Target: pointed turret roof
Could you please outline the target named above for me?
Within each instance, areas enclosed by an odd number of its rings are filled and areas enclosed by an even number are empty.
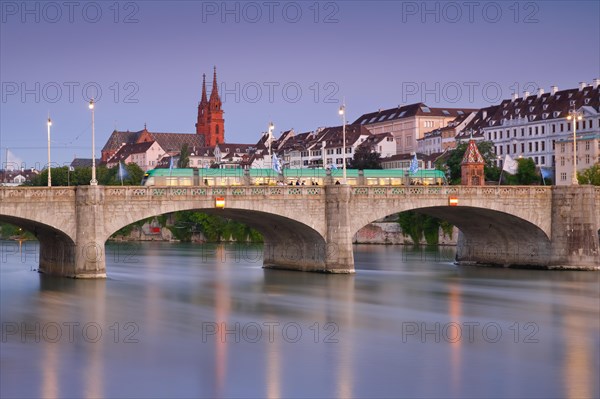
[[[202,104],[206,104],[207,102],[206,85],[205,78],[205,74],[203,74],[202,92],[201,103]]]
[[[214,67],[213,82],[212,89],[210,99],[211,102],[216,101],[220,101],[220,100],[217,87],[217,81],[216,66]]]
[[[479,151],[476,144],[475,140],[470,139],[462,161],[460,165],[469,164],[485,164],[485,160]]]

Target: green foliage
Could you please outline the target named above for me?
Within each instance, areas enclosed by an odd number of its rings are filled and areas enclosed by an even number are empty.
[[[186,242],[191,241],[193,234],[201,232],[209,242],[218,242],[230,240],[234,240],[240,242],[262,242],[262,235],[257,231],[244,224],[215,215],[210,215],[194,211],[183,211],[175,213],[175,222],[174,226],[168,226],[176,239]]]
[[[354,169],[382,169],[381,162],[381,155],[377,152],[372,152],[369,147],[361,146],[356,149],[353,158],[348,164],[347,167]]]
[[[508,174],[504,172],[503,179],[503,183],[514,185],[525,185],[540,184],[540,180],[541,178],[536,169],[535,162],[530,158],[520,158],[516,160],[518,165],[517,172],[513,175]]]
[[[423,237],[424,237],[428,245],[437,245],[439,242],[439,232],[441,228],[444,233],[450,237],[452,237],[452,232],[453,226],[449,223],[428,215],[421,214],[413,211],[407,211],[398,214],[398,223],[399,223],[404,235],[410,236],[414,245],[419,245]]]
[[[5,239],[14,239],[29,240],[33,240],[37,238],[32,233],[12,224],[4,223],[0,223],[0,238]]]
[[[449,184],[461,184],[461,163],[468,145],[467,141],[462,143],[458,144],[456,148],[450,152],[446,158],[442,158],[436,161],[436,169],[440,170],[447,173]],[[498,181],[501,170],[495,165],[496,156],[493,150],[494,148],[493,142],[487,141],[477,141],[477,147],[484,159],[486,163],[484,167],[485,178],[489,181]]]
[[[89,185],[92,174],[92,167],[79,167],[74,169],[74,171],[69,171],[68,166],[56,168],[51,168],[52,186],[68,186]],[[118,166],[110,169],[103,165],[96,168],[96,177],[100,185],[121,185],[121,181],[118,175]],[[123,185],[140,185],[144,172],[136,163],[131,163],[126,166],[127,175],[123,180]],[[46,168],[38,175],[34,177],[25,185],[32,186],[47,186],[48,172]]]
[[[180,168],[185,168],[189,167],[190,158],[189,160],[190,152],[187,143],[184,143],[181,148],[179,158],[177,163],[177,167]]]
[[[579,184],[590,184],[596,186],[600,186],[600,164],[597,163],[591,167],[577,174]]]

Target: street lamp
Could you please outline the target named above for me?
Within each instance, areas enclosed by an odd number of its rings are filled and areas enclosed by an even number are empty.
[[[342,125],[342,129],[343,151],[343,184],[347,184],[346,175],[346,136],[345,131],[346,131],[345,127],[346,123],[345,110],[345,104],[342,104],[339,109],[339,115],[341,115],[343,124]]]
[[[89,109],[91,110],[92,120],[92,177],[90,181],[90,186],[94,186],[98,184],[96,177],[95,152],[95,135],[94,116],[94,112],[95,104],[93,99],[91,99],[89,103]]]
[[[50,128],[52,124],[50,117],[48,117],[47,122],[47,137],[48,157],[48,166],[47,168],[48,172],[48,176],[47,183],[48,187],[51,187],[52,183],[51,182],[51,166],[50,145]]]
[[[577,172],[577,154],[576,131],[576,127],[577,121],[581,121],[583,117],[582,112],[575,110],[577,109],[571,109],[567,118],[568,120],[572,121],[573,129],[573,165],[572,180],[571,185],[578,185]]]

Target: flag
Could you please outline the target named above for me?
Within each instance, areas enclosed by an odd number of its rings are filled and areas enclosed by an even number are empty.
[[[330,167],[332,170],[336,170],[338,169],[337,165],[336,165],[332,163]]]
[[[276,154],[273,154],[273,161],[272,159],[273,164],[272,166],[274,171],[281,175],[282,171],[282,166],[280,161]]]
[[[128,175],[123,163],[119,162],[119,166],[118,173],[120,178],[121,184],[122,186],[123,184],[123,179]]]
[[[174,158],[172,155],[170,158],[170,164],[169,169],[172,170],[174,165],[173,162]]]
[[[415,153],[414,157],[411,161],[409,169],[410,174],[414,174],[413,175],[418,172],[419,168],[416,153]]]
[[[507,154],[504,161],[502,170],[508,172],[506,173],[514,174],[516,173],[518,168],[518,164],[516,160],[513,159]]]

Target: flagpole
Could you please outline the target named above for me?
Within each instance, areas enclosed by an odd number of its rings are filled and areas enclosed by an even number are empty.
[[[501,181],[503,173],[504,168],[503,170],[502,168],[501,172],[498,185],[501,185]]]

